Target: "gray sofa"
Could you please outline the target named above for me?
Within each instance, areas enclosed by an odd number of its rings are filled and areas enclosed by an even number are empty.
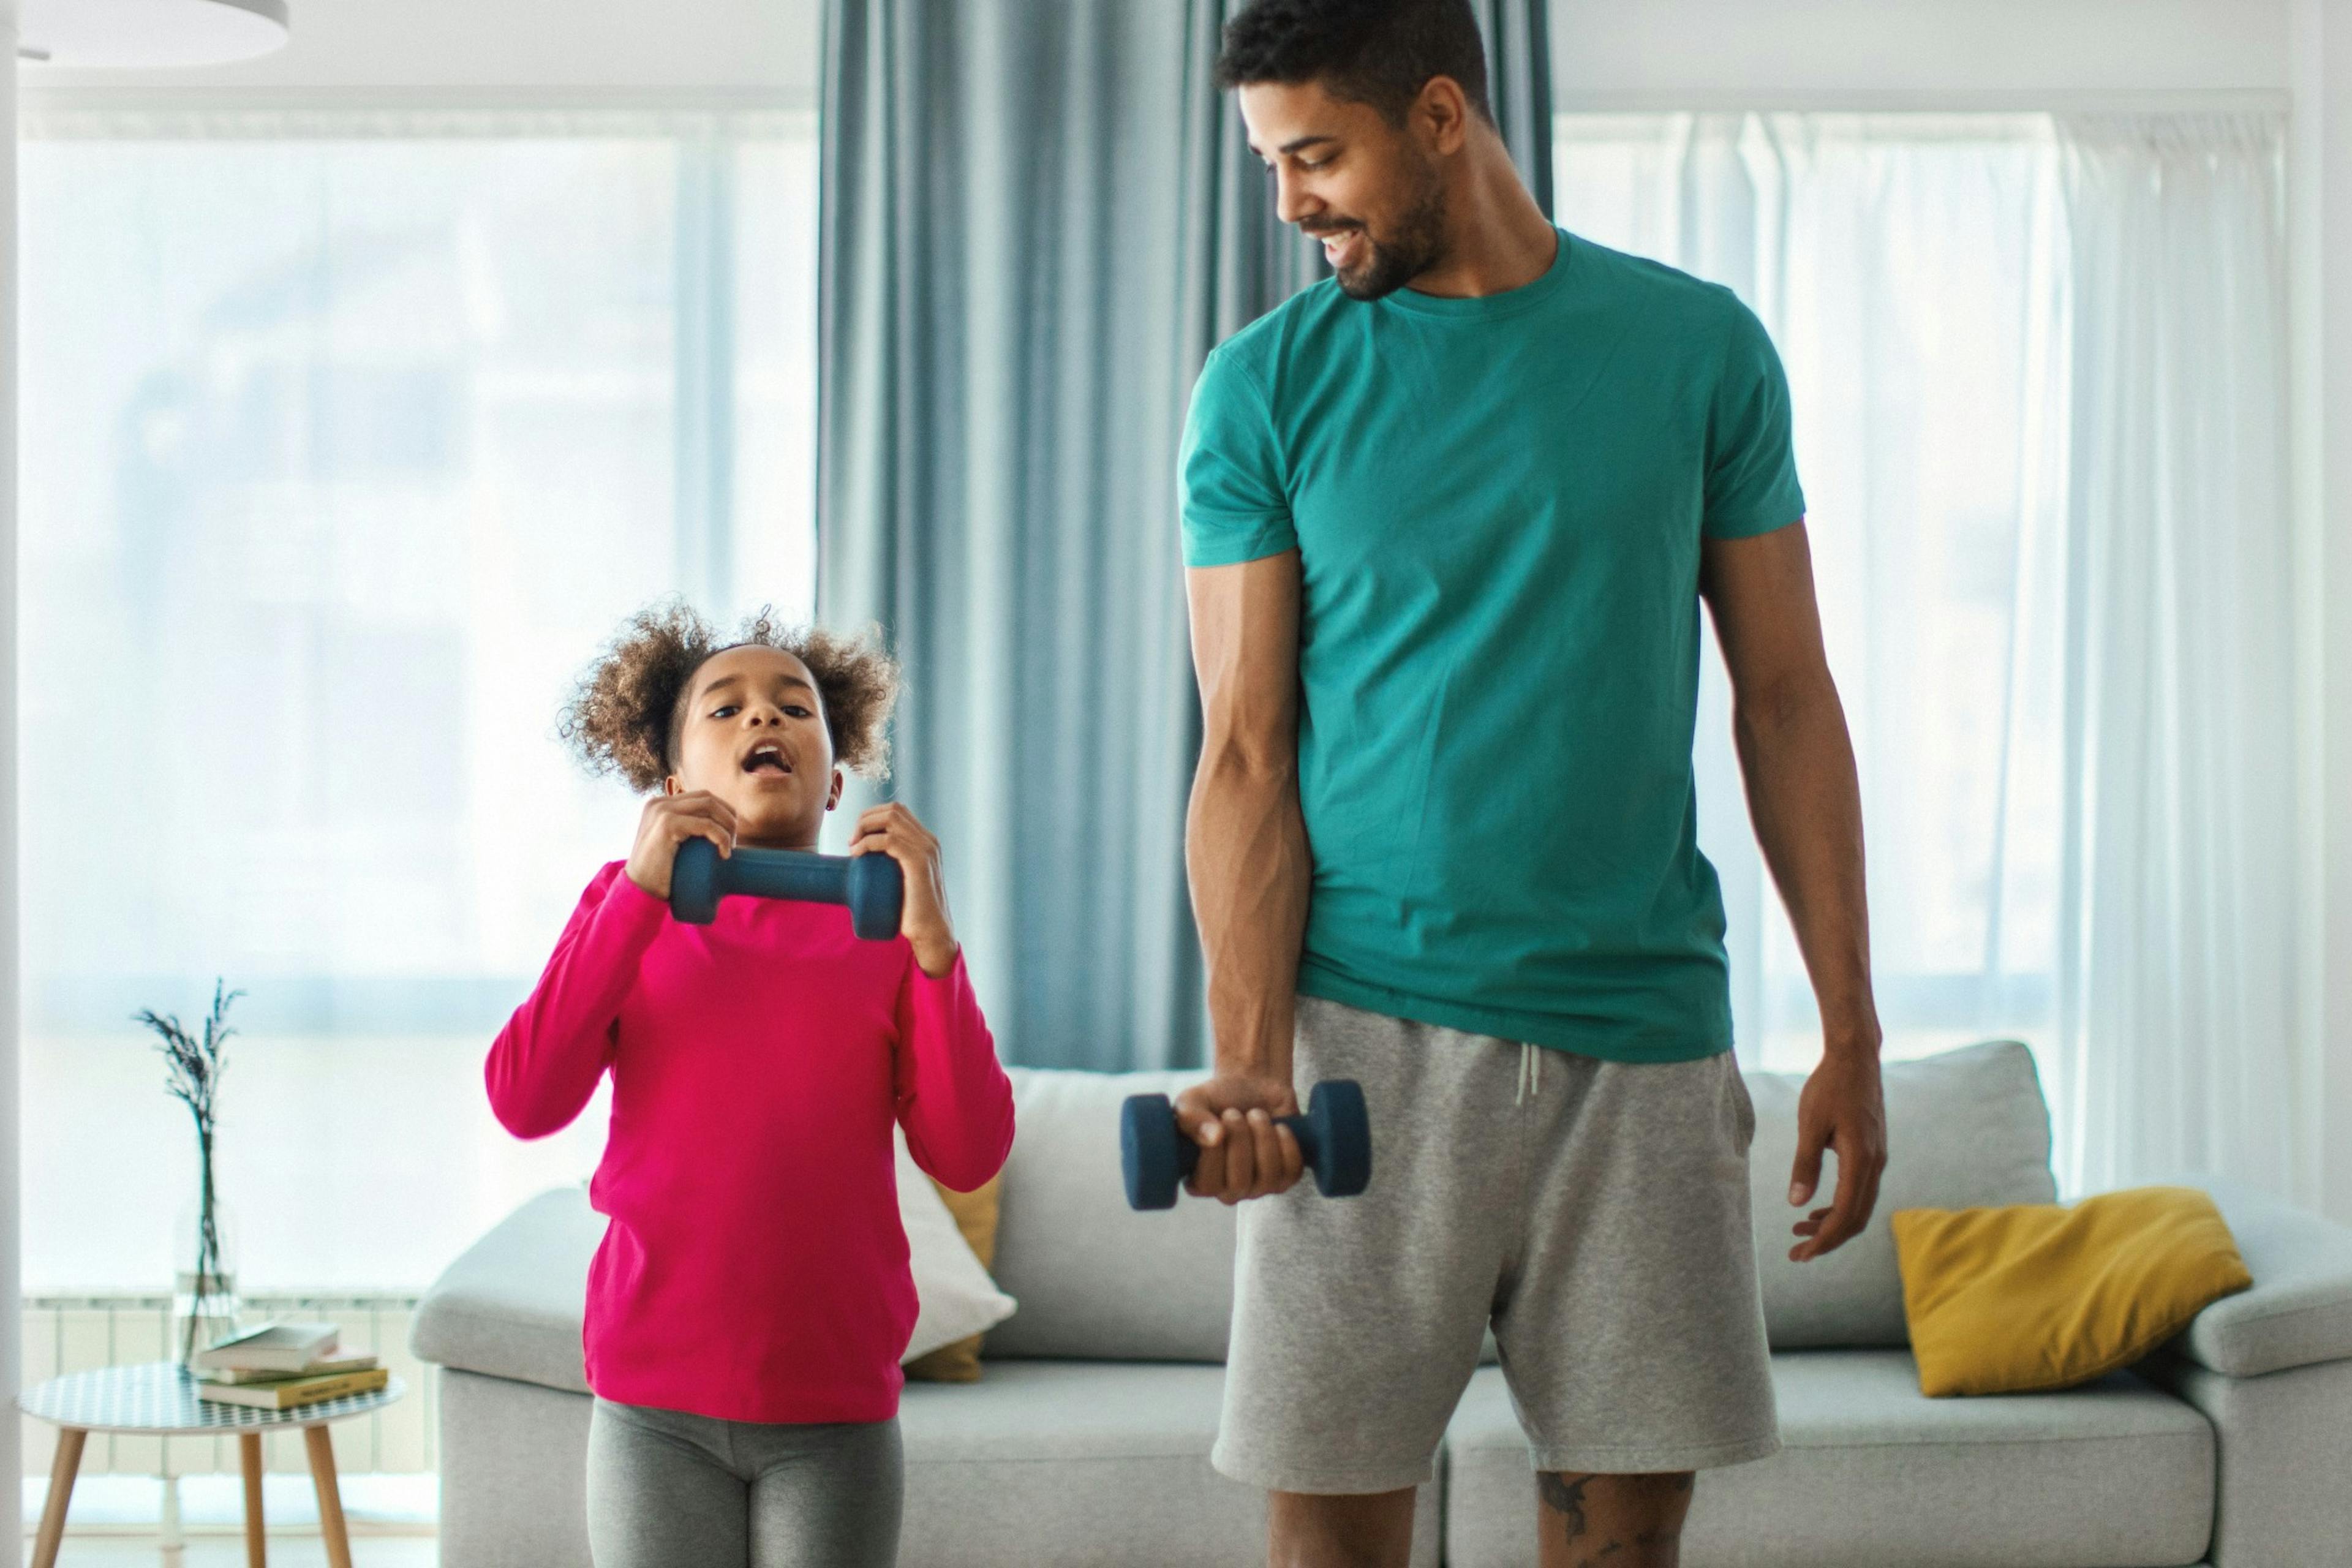
[[[1892,1158],[1873,1226],[1836,1256],[1802,1267],[1785,1261],[1797,1078],[1755,1074],[1754,1198],[1784,1450],[1770,1459],[1704,1476],[1685,1536],[1685,1568],[2308,1568],[2352,1563],[2352,1233],[2250,1192],[2211,1185],[2256,1278],[2254,1289],[2218,1303],[2149,1363],[2081,1391],[1931,1402],[1917,1392],[1887,1215],[1898,1208],[2050,1201],[2048,1115],[2025,1047],[1995,1041],[1886,1068]],[[1196,1075],[1014,1071],[1019,1131],[1004,1179],[996,1278],[1021,1308],[989,1337],[985,1378],[976,1384],[909,1384],[900,1408],[908,1467],[902,1562],[911,1568],[1262,1563],[1264,1499],[1210,1470],[1230,1307],[1233,1212],[1209,1202],[1144,1215],[1125,1209],[1117,1178],[1116,1110],[1123,1095],[1187,1083]],[[442,1552],[451,1568],[586,1568],[582,1478],[588,1412],[578,1342],[585,1269],[604,1224],[575,1187],[535,1197],[451,1264],[415,1315],[412,1347],[441,1373]],[[1472,1377],[1417,1513],[1415,1563],[1484,1568],[1535,1563],[1530,1466],[1498,1370],[1488,1364]]]

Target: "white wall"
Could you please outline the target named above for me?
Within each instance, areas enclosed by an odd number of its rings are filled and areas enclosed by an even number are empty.
[[[2288,80],[2291,0],[1634,0],[1631,3],[1554,0],[1551,17],[1556,77],[1568,107],[1671,101],[1696,108],[1711,99],[1754,107],[1760,98],[1792,106],[1831,97],[1861,107],[1896,96],[1948,100],[2284,89]]]
[[[16,769],[16,86],[14,73],[0,74],[0,123],[12,131],[0,153],[0,798],[7,804],[0,817],[0,1400],[12,1406],[22,1387],[20,1311],[21,1215],[19,1173],[20,1113]],[[16,1568],[23,1559],[23,1536],[14,1481],[5,1495],[11,1527],[0,1531],[0,1568]],[[0,1420],[0,1479],[22,1476],[21,1422],[13,1416]],[[0,59],[13,58],[17,36],[17,0],[0,0]]]
[[[289,0],[292,41],[277,54],[232,66],[174,71],[100,71],[28,65],[23,83],[37,92],[60,88],[307,89],[523,89],[539,92],[711,89],[779,94],[814,103],[818,79],[818,0],[684,0],[662,5],[637,0]]]
[[[2315,1061],[2306,1132],[2315,1141],[2321,1205],[2336,1218],[2352,1223],[2352,0],[2294,0],[2291,49],[2295,121],[2290,175],[2291,261],[2294,275],[2297,490],[2306,593],[2305,727],[2315,744],[2305,769],[2307,831],[2316,882],[2307,910],[2315,921],[2306,956],[2314,982],[2308,1003]]]
[[[1757,95],[2282,89],[2287,82],[2293,0],[1556,0],[1551,22],[1559,80],[1572,100],[1595,94]],[[276,56],[230,68],[161,74],[28,69],[26,85],[170,87],[753,89],[814,94],[819,0],[692,0],[660,7],[623,0],[293,0],[294,42]]]

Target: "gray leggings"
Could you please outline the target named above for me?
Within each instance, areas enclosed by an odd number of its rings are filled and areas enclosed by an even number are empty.
[[[898,1422],[796,1425],[746,1423],[598,1399],[593,1403],[587,1454],[587,1525],[594,1568],[892,1568],[897,1557],[903,1486],[902,1453]]]

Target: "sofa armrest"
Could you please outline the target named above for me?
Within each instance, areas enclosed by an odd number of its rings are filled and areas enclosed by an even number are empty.
[[[411,1318],[410,1351],[424,1362],[576,1393],[587,1393],[581,1347],[587,1270],[605,1229],[605,1217],[590,1207],[585,1190],[575,1186],[547,1191],[528,1201],[473,1244],[431,1285]]]
[[[2214,1373],[2241,1379],[2352,1357],[2352,1230],[2242,1184],[2209,1176],[2188,1176],[2170,1184],[2197,1187],[2210,1193],[2229,1226],[2253,1279],[2252,1288],[2209,1305],[2170,1345],[2170,1351]]]

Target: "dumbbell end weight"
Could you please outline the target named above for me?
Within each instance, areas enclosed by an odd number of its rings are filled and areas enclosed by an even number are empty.
[[[1170,1098],[1157,1093],[1130,1096],[1123,1104],[1121,1124],[1122,1169],[1128,1201],[1137,1211],[1173,1208],[1180,1189],[1197,1163],[1199,1148],[1179,1130]]]
[[[709,924],[715,920],[721,895],[719,854],[717,846],[707,838],[690,837],[679,842],[674,856],[671,875],[670,908],[675,918],[685,923]]]
[[[871,852],[850,858],[846,873],[846,902],[852,915],[855,935],[871,941],[887,940],[898,935],[903,923],[904,879],[899,863],[887,853]]]
[[[1318,1083],[1310,1095],[1307,1131],[1301,1134],[1302,1151],[1307,1151],[1308,1137],[1314,1139],[1315,1152],[1308,1154],[1319,1189],[1328,1198],[1360,1195],[1369,1185],[1371,1162],[1368,1109],[1360,1085],[1353,1079],[1329,1079]]]

